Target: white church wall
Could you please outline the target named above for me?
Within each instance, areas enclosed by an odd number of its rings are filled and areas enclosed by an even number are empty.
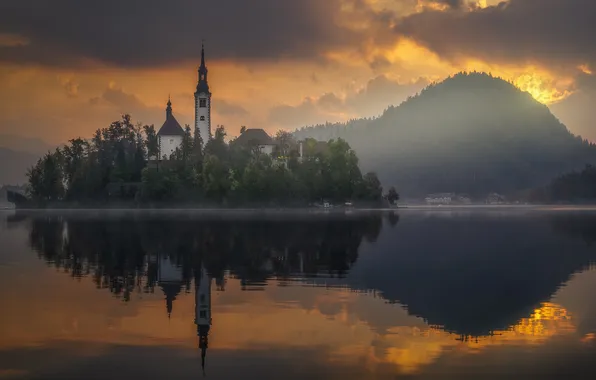
[[[261,153],[269,155],[272,155],[274,150],[274,145],[262,145],[258,147],[260,148]]]
[[[163,158],[164,154],[169,160],[170,155],[176,150],[176,148],[180,147],[182,143],[182,136],[159,136],[159,140],[160,158]]]
[[[210,99],[211,101],[209,94],[201,93],[196,97],[196,119],[195,124],[196,130],[198,130],[200,134],[204,144],[209,140],[211,136],[210,123]],[[205,102],[205,107],[200,107],[202,98]]]

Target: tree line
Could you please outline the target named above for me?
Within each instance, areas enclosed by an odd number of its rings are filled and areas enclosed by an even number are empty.
[[[593,165],[587,164],[582,171],[573,171],[559,176],[554,179],[546,186],[537,188],[530,193],[530,201],[537,203],[559,203],[563,202],[580,203],[594,203],[596,200],[596,169]]]
[[[326,141],[323,148],[313,139],[306,139],[303,144],[303,157],[300,157],[298,143],[290,132],[280,131],[275,136],[276,148],[272,155],[262,153],[257,144],[240,144],[235,138],[228,142],[225,127],[217,126],[213,137],[204,144],[198,133],[193,134],[187,124],[180,147],[166,160],[155,160],[159,155],[159,141],[154,125],[134,124],[129,114],[105,128],[98,129],[90,140],[77,138],[41,158],[28,172],[28,197],[37,204],[44,205],[68,202],[78,204],[124,201],[139,204],[182,202],[194,202],[207,204],[228,205],[252,203],[261,205],[286,204],[302,205],[323,200],[338,202],[354,201],[377,202],[383,200],[381,183],[374,172],[361,173],[357,155],[344,139]]]

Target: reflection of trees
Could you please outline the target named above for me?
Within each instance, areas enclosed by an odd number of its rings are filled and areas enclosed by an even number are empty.
[[[580,238],[584,240],[589,247],[596,241],[596,215],[589,213],[585,214],[579,213],[575,214],[567,214],[557,215],[552,218],[552,222],[553,228],[556,232],[570,236]]]
[[[379,234],[382,223],[379,215],[375,216],[336,218],[315,218],[299,220],[275,220],[259,219],[234,221],[201,219],[181,216],[164,217],[164,215],[137,217],[81,218],[53,215],[31,218],[30,229],[30,244],[48,263],[64,270],[74,277],[91,276],[98,288],[107,289],[127,300],[134,291],[154,292],[157,281],[157,261],[150,259],[159,256],[168,256],[182,268],[184,288],[189,291],[191,280],[202,262],[212,276],[216,278],[218,286],[223,287],[223,277],[226,269],[246,285],[265,282],[272,277],[288,277],[298,273],[312,275],[324,273],[328,276],[343,277],[358,257],[358,248],[363,239],[374,241]]]

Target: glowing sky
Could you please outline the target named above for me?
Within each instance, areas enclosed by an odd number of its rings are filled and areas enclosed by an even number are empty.
[[[162,126],[167,98],[171,94],[175,114],[180,122],[191,124],[201,40],[206,39],[210,83],[214,98],[213,125],[223,124],[233,136],[242,125],[274,131],[316,123],[379,115],[389,104],[397,104],[430,83],[461,70],[489,71],[512,81],[548,105],[571,130],[596,141],[594,124],[596,93],[594,36],[596,32],[591,16],[596,15],[596,3],[582,0],[511,0],[501,3],[497,0],[306,0],[294,1],[264,0],[196,0],[144,1],[141,7],[134,1],[106,0],[91,4],[79,1],[0,0],[0,133],[36,137],[55,143],[80,135],[85,136],[117,119],[122,112],[131,113],[136,121]]]

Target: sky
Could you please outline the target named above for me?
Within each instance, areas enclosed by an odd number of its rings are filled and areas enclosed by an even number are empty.
[[[117,120],[122,113],[130,113],[135,121],[160,127],[164,123],[166,102],[171,95],[174,113],[181,124],[193,124],[194,98],[202,40],[205,44],[210,87],[213,94],[212,126],[225,125],[229,135],[237,135],[241,127],[262,128],[271,133],[281,129],[291,130],[306,125],[380,115],[389,105],[396,105],[434,81],[439,81],[461,70],[487,71],[511,81],[550,107],[553,113],[573,132],[596,142],[596,42],[596,2],[589,0],[246,0],[146,0],[141,3],[130,0],[0,0],[0,134],[40,138],[50,143],[60,143],[75,137],[90,137],[95,130]]]

